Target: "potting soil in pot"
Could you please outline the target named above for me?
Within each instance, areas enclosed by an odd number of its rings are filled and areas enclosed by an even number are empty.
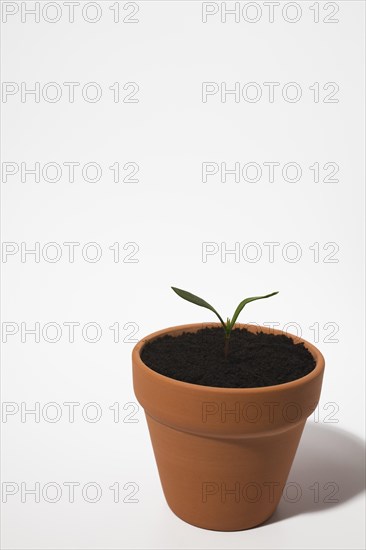
[[[254,333],[242,328],[234,329],[231,333],[228,355],[225,359],[224,348],[224,330],[219,327],[201,329],[196,332],[185,332],[181,335],[175,336],[165,335],[145,344],[141,353],[142,361],[151,369],[161,374],[180,381],[207,386],[241,388],[250,388],[276,385],[286,383],[305,376],[315,368],[315,359],[302,343],[294,343],[292,339],[285,335],[270,334],[262,332]]]

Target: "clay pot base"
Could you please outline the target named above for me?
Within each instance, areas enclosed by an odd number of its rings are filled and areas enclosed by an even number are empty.
[[[188,523],[204,529],[223,531],[237,531],[253,528],[265,522],[274,512],[280,500],[287,478],[305,423],[302,422],[288,430],[253,438],[241,437],[237,438],[199,437],[195,434],[178,431],[162,424],[147,415],[147,421],[164,494],[169,507],[180,518]]]

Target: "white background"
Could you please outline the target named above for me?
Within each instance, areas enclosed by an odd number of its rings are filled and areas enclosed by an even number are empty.
[[[363,389],[364,385],[363,326],[363,81],[364,2],[299,2],[293,7],[277,6],[272,24],[265,2],[257,2],[235,22],[233,14],[222,23],[219,3],[211,3],[212,15],[203,23],[201,1],[120,3],[119,21],[113,22],[117,2],[104,1],[85,8],[85,1],[76,6],[73,24],[65,2],[41,3],[40,21],[25,13],[35,2],[2,2],[2,80],[13,95],[3,94],[3,164],[2,192],[3,348],[2,372],[4,412],[2,419],[3,461],[2,548],[6,549],[118,549],[198,548],[319,549],[363,548]],[[227,533],[205,531],[183,523],[168,508],[162,493],[142,409],[137,410],[131,375],[131,340],[172,325],[213,320],[209,313],[183,302],[169,289],[172,284],[207,298],[223,315],[230,316],[243,297],[280,290],[277,297],[247,306],[239,321],[277,324],[277,328],[300,333],[319,347],[326,358],[326,371],[319,409],[308,421],[289,479],[301,492],[298,499],[290,490],[266,525],[250,531]],[[256,182],[228,175],[223,183],[219,173],[202,182],[203,163],[260,164],[263,176]],[[226,83],[227,89],[255,82],[263,96],[256,102],[217,93],[202,101],[203,82]],[[114,182],[110,166],[118,161],[123,179],[125,163],[138,164],[137,182]],[[97,182],[86,181],[80,169],[88,162],[98,163],[103,173]],[[51,161],[63,168],[59,181],[50,182],[42,174],[42,167]],[[295,161],[303,170],[299,181],[286,181],[281,168]],[[83,99],[82,88],[94,81],[102,92],[99,102]],[[137,103],[122,102],[132,88],[122,89],[129,82],[138,83]],[[295,88],[282,92],[288,82],[296,82],[302,93],[297,102],[290,101]],[[28,173],[21,174],[21,164],[30,169],[40,162],[40,182]],[[281,163],[270,183],[265,162]],[[334,162],[339,169],[332,183],[323,179],[332,171],[325,164]],[[65,82],[77,82],[74,102],[70,102]],[[39,82],[41,97],[20,94]],[[335,86],[323,90],[328,82],[340,86],[331,103],[324,101]],[[88,482],[101,490],[100,500],[92,503],[96,490],[82,491]],[[40,503],[23,489],[33,488],[40,483]],[[79,162],[71,183],[65,162]],[[79,243],[72,263],[65,242]],[[110,86],[120,82],[121,98],[116,103]],[[44,85],[54,81],[63,95],[53,103],[55,89]],[[67,482],[76,482],[74,503],[70,502]],[[270,102],[266,82],[279,83]],[[72,343],[66,322],[78,323]],[[313,164],[320,163],[320,182],[314,181]],[[203,258],[203,248],[208,241],[215,253]],[[39,326],[39,341],[25,330]],[[72,423],[67,402],[77,403]],[[125,502],[138,485],[137,502]],[[39,258],[23,251],[40,246]],[[96,402],[101,418],[91,422],[97,409],[86,404]],[[40,406],[39,418],[24,411]],[[119,503],[110,487],[120,485]],[[237,246],[239,257],[224,252]],[[339,487],[332,501],[330,483]],[[119,337],[109,328],[119,322]],[[314,97],[315,82],[319,83],[319,98]],[[278,243],[269,257],[269,242]],[[119,242],[120,258],[111,248]],[[91,261],[97,249],[101,255],[99,261]],[[319,498],[314,498],[314,483],[319,489]],[[313,22],[318,6],[319,22]]]

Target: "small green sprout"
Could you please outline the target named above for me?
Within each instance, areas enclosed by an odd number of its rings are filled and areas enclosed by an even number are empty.
[[[242,309],[250,302],[261,299],[268,298],[277,294],[279,292],[274,292],[270,294],[263,296],[250,297],[245,299],[239,304],[234,313],[232,319],[227,318],[226,324],[222,318],[216,310],[208,303],[206,301],[191,293],[175,287],[171,287],[175,293],[182,298],[192,303],[210,310],[216,314],[220,321],[224,329],[225,335],[225,344],[224,349],[225,357],[226,359],[228,354],[229,348],[229,343],[231,332]]]

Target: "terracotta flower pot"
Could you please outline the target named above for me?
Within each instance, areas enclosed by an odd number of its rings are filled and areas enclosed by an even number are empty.
[[[262,523],[273,514],[281,497],[301,436],[307,418],[316,408],[320,395],[324,366],[324,357],[313,345],[297,337],[289,335],[295,342],[302,342],[315,358],[316,368],[305,376],[291,382],[273,386],[254,388],[218,388],[186,383],[158,374],[143,363],[140,354],[146,342],[166,334],[176,336],[185,331],[193,332],[206,327],[221,326],[215,323],[176,326],[156,332],[141,340],[133,350],[133,377],[135,394],[145,412],[162,486],[168,505],[177,516],[189,523],[207,529],[226,531],[247,529]],[[237,324],[253,332],[260,331],[282,334],[282,332],[264,327]]]

